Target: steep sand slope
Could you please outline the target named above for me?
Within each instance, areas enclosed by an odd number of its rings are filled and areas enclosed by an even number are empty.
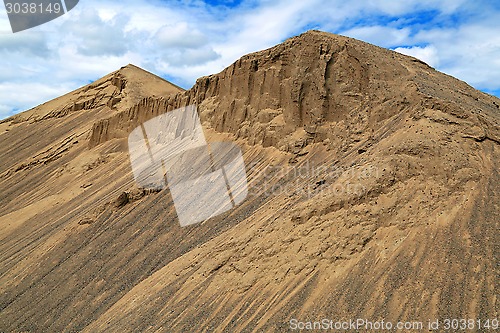
[[[270,49],[245,56],[220,73],[199,79],[193,88],[184,92],[130,65],[93,84],[0,124],[0,188],[2,194],[0,224],[0,331],[162,331],[289,331],[289,320],[352,319],[424,321],[449,318],[498,319],[499,249],[499,100],[435,70],[418,60],[348,38],[311,30]],[[234,210],[197,226],[179,227],[169,191],[144,191],[134,186],[127,154],[126,137],[132,128],[158,114],[192,103],[198,104],[209,141],[234,140],[242,147],[249,177],[250,197]],[[120,85],[115,83],[117,72],[122,76]]]

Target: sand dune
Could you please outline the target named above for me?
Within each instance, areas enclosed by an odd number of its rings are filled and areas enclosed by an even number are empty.
[[[0,332],[289,332],[291,321],[364,319],[392,321],[423,321],[451,318],[498,319],[500,188],[500,100],[476,90],[461,81],[437,71],[421,61],[353,39],[312,30],[272,48],[245,56],[221,72],[198,80],[187,92],[131,64],[85,87],[1,122],[0,130]],[[235,209],[197,225],[180,228],[169,190],[142,190],[135,185],[128,157],[127,136],[136,126],[158,115],[189,104],[197,104],[208,142],[232,140],[242,148],[248,175],[249,197]]]

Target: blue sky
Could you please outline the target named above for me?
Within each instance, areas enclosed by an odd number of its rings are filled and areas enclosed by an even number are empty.
[[[496,1],[442,0],[409,0],[405,1],[373,0],[360,1],[316,0],[287,1],[283,0],[123,0],[81,0],[77,7],[62,17],[33,29],[12,34],[5,10],[0,4],[0,120],[18,111],[25,110],[86,84],[129,63],[135,64],[188,89],[198,77],[218,72],[245,54],[270,47],[290,37],[311,29],[317,29],[349,36],[419,58],[437,69],[462,79],[478,89],[500,96],[500,3]]]

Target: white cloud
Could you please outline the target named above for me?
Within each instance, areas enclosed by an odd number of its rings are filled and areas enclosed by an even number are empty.
[[[195,65],[202,65],[217,59],[221,56],[215,52],[211,47],[202,47],[194,49],[193,48],[187,49],[176,49],[166,52],[163,58],[169,65],[179,67],[187,67]]]
[[[4,83],[0,84],[0,117],[5,118],[12,115],[12,110],[17,108],[18,105],[28,105],[35,106],[39,104],[43,101],[49,100],[68,92],[68,90],[65,84],[51,85],[40,83],[22,82],[24,83]]]
[[[484,20],[480,23],[470,23],[456,28],[423,30],[418,33],[415,38],[416,42],[424,41],[430,43],[434,46],[439,57],[439,62],[438,69],[465,81],[479,89],[494,90],[500,89],[500,50],[500,33],[497,22],[500,20],[500,15],[497,14],[495,19]]]
[[[436,68],[439,64],[438,50],[432,45],[431,46],[421,47],[416,46],[414,47],[399,47],[393,50],[397,52],[407,55],[412,56],[423,61],[429,65]]]
[[[47,39],[45,35],[41,33],[28,31],[18,34],[0,33],[0,54],[7,55],[5,54],[28,55],[34,57],[46,57],[50,55],[50,51],[47,44]]]
[[[208,41],[207,37],[195,28],[189,27],[186,22],[181,22],[183,23],[172,25],[166,25],[159,29],[156,35],[157,40],[160,46],[168,48],[195,48],[206,45]]]
[[[468,0],[442,0],[438,1],[432,0],[409,0],[405,1],[383,0],[372,0],[368,1],[360,1],[361,6],[369,7],[370,11],[377,10],[386,14],[395,16],[410,13],[416,10],[429,10],[436,9],[444,13],[453,13]]]
[[[409,28],[400,28],[402,29],[380,26],[369,26],[367,27],[362,27],[356,28],[341,32],[343,36],[344,35],[365,41],[379,46],[386,47],[392,47],[409,43],[410,37],[410,32],[411,32]]]
[[[4,119],[7,118],[12,115],[12,106],[8,105],[0,104],[0,119]]]
[[[161,49],[163,54],[162,59],[172,66],[183,67],[202,65],[206,63],[220,58],[220,56],[208,43],[208,38],[197,29],[189,26],[186,22],[174,25],[166,25],[160,28],[155,35],[156,44],[158,49]]]
[[[80,53],[87,56],[104,56],[108,55],[115,56],[119,56],[124,54],[128,51],[129,40],[134,40],[134,36],[127,36],[128,34],[124,31],[129,19],[127,15],[118,14],[106,21],[100,17],[97,11],[90,9],[91,10],[82,11],[73,16],[73,20],[66,20],[59,30],[68,34],[70,38],[66,37],[65,42],[69,44],[77,44],[77,48]]]

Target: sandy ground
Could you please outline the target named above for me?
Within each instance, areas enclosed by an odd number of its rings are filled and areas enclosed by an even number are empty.
[[[415,59],[345,37],[311,31],[270,49],[245,56],[220,73],[201,79],[187,92],[130,64],[94,83],[0,123],[0,330],[4,332],[45,332],[68,331],[101,332],[285,332],[290,330],[290,320],[355,319],[426,322],[445,318],[498,319],[499,249],[499,100],[435,70]],[[143,191],[135,186],[128,158],[127,135],[135,126],[159,114],[193,102],[198,105],[207,141],[234,141],[241,147],[247,169],[250,194],[236,209],[197,225],[180,228],[169,191]],[[123,205],[119,202],[124,195],[130,200]]]

